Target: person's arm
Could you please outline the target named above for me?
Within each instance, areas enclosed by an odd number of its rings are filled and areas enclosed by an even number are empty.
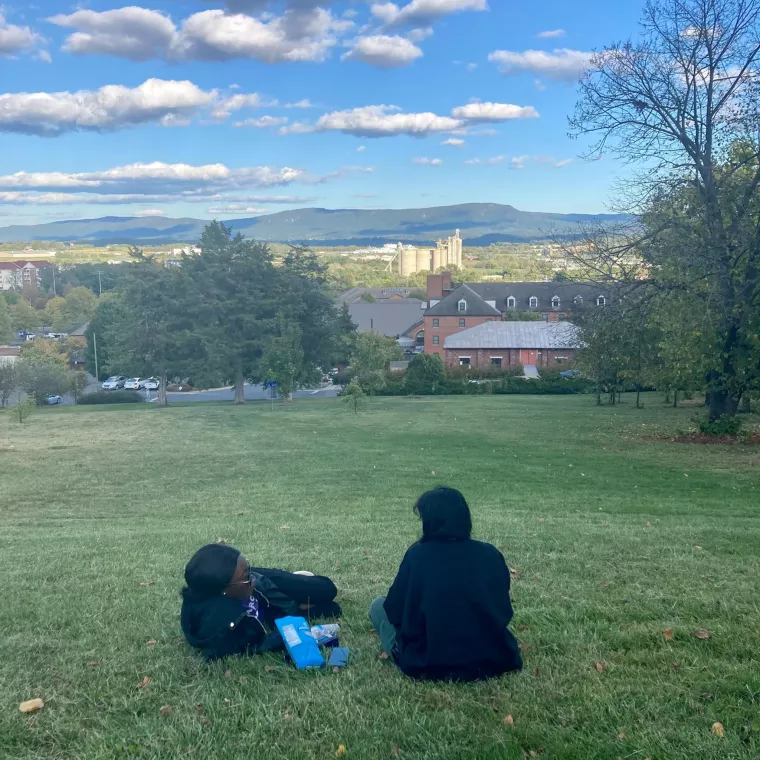
[[[277,569],[252,568],[257,572],[272,581],[281,592],[297,603],[310,605],[326,603],[334,600],[337,595],[337,589],[333,581],[325,576],[304,576]]]
[[[409,561],[406,554],[400,566],[395,579],[389,590],[387,597],[384,603],[384,608],[389,620],[394,627],[399,628],[401,627],[403,620],[410,577],[410,570]]]
[[[493,576],[495,585],[494,592],[494,601],[500,614],[504,621],[504,625],[508,625],[514,615],[510,597],[511,577],[509,568],[503,555],[495,547],[494,549],[498,555],[496,562],[496,571]]]

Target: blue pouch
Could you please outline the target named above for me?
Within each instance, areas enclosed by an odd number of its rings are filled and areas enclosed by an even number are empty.
[[[304,617],[289,616],[275,620],[275,624],[282,638],[295,665],[299,669],[320,668],[324,666],[324,658],[316,642],[310,633],[310,627]]]

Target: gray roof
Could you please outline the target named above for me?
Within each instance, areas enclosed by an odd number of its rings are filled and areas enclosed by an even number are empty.
[[[89,326],[89,321],[87,322],[71,332],[69,336],[85,336],[87,330]]]
[[[456,288],[449,294],[425,312],[425,316],[448,316],[452,315],[467,316],[501,316],[501,311],[487,303],[481,296],[476,293],[470,285],[464,284]],[[460,312],[457,306],[461,300],[466,301],[467,306],[466,311]]]
[[[444,344],[445,349],[556,349],[563,350],[579,347],[579,330],[574,324],[567,322],[553,322],[533,321],[523,322],[509,321],[505,322],[491,321],[457,333],[446,338]]]
[[[415,300],[411,302],[406,301],[400,302],[368,303],[364,301],[348,304],[348,310],[359,331],[375,330],[389,337],[397,337],[405,332],[421,319],[423,302]]]
[[[409,293],[413,291],[420,291],[424,293],[424,287],[417,288],[401,287],[371,288],[359,287],[355,287],[343,293],[336,299],[339,304],[346,303],[350,304],[362,300],[361,296],[368,293],[378,301],[385,300],[391,300],[396,303],[403,299],[419,303],[421,299],[408,299]]]

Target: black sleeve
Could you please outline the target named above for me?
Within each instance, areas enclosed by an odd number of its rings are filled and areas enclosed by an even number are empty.
[[[337,589],[333,581],[325,576],[304,576],[277,569],[252,568],[254,571],[270,579],[282,593],[299,604],[320,604],[333,601],[337,595]]]
[[[246,617],[233,629],[228,631],[207,643],[202,650],[204,657],[208,660],[216,660],[227,656],[248,653],[256,653],[265,641],[267,636],[265,629],[255,620]]]
[[[495,575],[494,603],[499,611],[501,616],[504,620],[504,624],[508,625],[514,615],[511,603],[510,592],[511,578],[509,568],[503,555],[498,550],[494,549],[498,556],[496,561],[497,571]]]
[[[410,563],[407,556],[405,556],[400,566],[396,577],[389,591],[386,599],[384,603],[384,608],[390,622],[397,628],[401,627],[403,620],[406,601],[410,578]]]

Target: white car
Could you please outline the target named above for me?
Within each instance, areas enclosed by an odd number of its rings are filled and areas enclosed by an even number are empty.
[[[103,383],[102,388],[105,390],[117,390],[123,388],[127,378],[120,376],[111,376]]]
[[[147,379],[143,381],[143,389],[151,391],[157,391],[160,385],[160,381],[156,378],[152,377]]]
[[[123,386],[125,390],[139,390],[144,387],[144,383],[145,381],[139,378],[135,377],[136,378],[130,378],[126,380]]]
[[[52,405],[58,405],[63,403],[63,397],[57,394],[52,394],[47,396],[47,404]]]

